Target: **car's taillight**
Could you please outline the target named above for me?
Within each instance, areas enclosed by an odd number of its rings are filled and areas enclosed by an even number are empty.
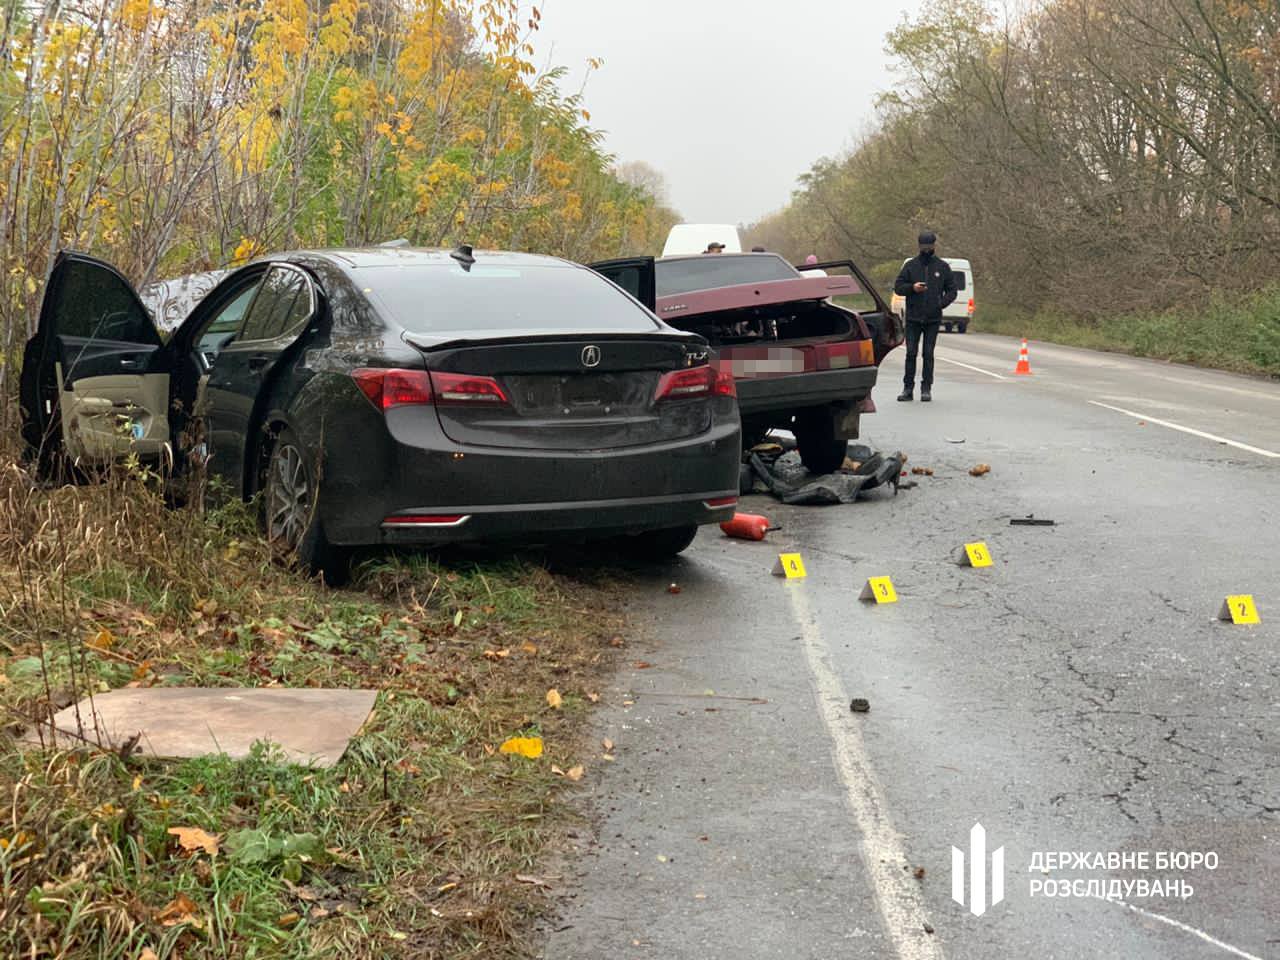
[[[459,526],[468,519],[470,515],[430,514],[393,514],[384,518],[383,522],[384,526]]]
[[[975,312],[975,308],[974,299],[970,298],[968,302],[968,313],[972,314]]]
[[[433,400],[430,379],[426,371],[391,368],[362,368],[351,371],[351,376],[361,390],[375,406],[384,411],[394,406],[418,404],[431,404]]]
[[[396,406],[418,404],[462,404],[473,403],[506,404],[508,399],[498,383],[493,378],[465,374],[441,373],[393,368],[361,368],[352,371],[351,375],[361,390],[375,406],[384,411]]]
[[[655,397],[656,401],[685,399],[709,396],[717,386],[716,372],[708,365],[674,371],[663,374],[658,383]]]
[[[497,381],[489,377],[455,373],[434,372],[430,374],[436,404],[506,404],[510,401]]]
[[[708,508],[720,508],[728,506],[733,506],[737,504],[739,499],[735,494],[734,496],[729,496],[710,499],[702,502]]]

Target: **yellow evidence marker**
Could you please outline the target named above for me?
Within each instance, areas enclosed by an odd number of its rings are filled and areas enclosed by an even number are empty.
[[[958,565],[977,568],[991,566],[993,562],[990,550],[984,541],[963,544],[962,550],[958,551]]]
[[[898,598],[893,584],[889,576],[872,577],[867,580],[859,596],[860,601],[873,601],[878,604],[896,603]]]
[[[801,555],[797,553],[784,553],[779,554],[771,575],[784,576],[788,579],[800,579],[806,577],[806,573]]]
[[[1254,599],[1252,595],[1229,595],[1225,599],[1218,615],[1219,620],[1229,620],[1234,624],[1260,624],[1260,617]]]

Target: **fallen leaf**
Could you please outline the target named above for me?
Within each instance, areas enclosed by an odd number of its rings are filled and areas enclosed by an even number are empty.
[[[296,911],[291,911],[281,915],[278,919],[278,925],[283,928],[288,929],[296,925],[300,921],[300,916]]]
[[[969,472],[971,476],[978,477],[986,474],[991,471],[991,467],[988,464],[980,463],[971,468]]]
[[[603,749],[607,752],[612,751],[614,747],[614,742],[610,739],[606,738],[602,740],[602,745]]]
[[[115,635],[108,629],[102,628],[85,640],[85,645],[93,649],[107,650],[113,647],[115,643]]]
[[[532,875],[524,874],[517,874],[515,878],[517,882],[530,884],[541,887],[550,886],[544,878]]]
[[[455,614],[453,618],[453,624],[455,628],[460,627],[463,619],[463,612],[460,608]]]
[[[636,669],[648,669],[652,667],[652,664],[646,661],[635,661],[632,666]]]
[[[550,768],[551,772],[555,775],[560,776],[564,776],[564,770],[557,765],[552,764]]]
[[[614,762],[616,758],[611,754],[606,753],[601,755],[601,759],[607,762]]]
[[[552,688],[547,691],[546,696],[546,700],[550,708],[554,710],[559,710],[562,706],[562,697],[556,688]]]
[[[576,765],[565,772],[566,779],[576,782],[581,780],[585,772],[583,765]]]
[[[437,893],[443,893],[458,887],[459,883],[457,881],[453,881],[441,885],[437,887]]]
[[[620,648],[625,645],[625,641],[620,636],[612,637],[609,642],[610,646],[616,648]]]
[[[921,881],[925,877],[926,871],[924,867],[916,867],[913,873],[914,878]]]
[[[535,759],[541,756],[543,751],[543,743],[541,737],[515,737],[506,739],[499,747],[500,752],[504,754],[516,754],[531,759]]]
[[[705,893],[699,892],[694,895],[694,899],[705,900],[707,896]]]
[[[167,830],[167,833],[176,837],[178,845],[188,854],[202,849],[211,856],[217,855],[219,848],[219,837],[200,828],[188,827],[172,827]]]
[[[186,894],[180,893],[156,915],[155,919],[164,926],[169,927],[184,923],[190,923],[199,927],[199,923],[196,917],[198,907]]]
[[[483,655],[486,659],[495,660],[504,659],[510,656],[510,651],[506,648],[498,650],[487,649],[483,651]]]
[[[664,863],[668,863],[668,857],[660,854],[656,856],[657,862]]]
[[[536,655],[538,652],[538,647],[532,643],[527,641],[521,644],[521,650],[525,653],[531,655]]]
[[[158,960],[157,954],[149,947],[144,947],[142,951],[138,954],[137,960]]]
[[[670,583],[666,591],[670,594],[679,594],[682,592],[682,588],[676,583]]]
[[[598,703],[600,699],[600,695],[598,693],[590,692],[586,694],[588,699],[591,703]]]

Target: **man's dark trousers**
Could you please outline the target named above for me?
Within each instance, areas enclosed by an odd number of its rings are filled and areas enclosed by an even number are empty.
[[[934,350],[941,324],[939,320],[922,323],[914,320],[908,320],[906,324],[906,351],[904,381],[905,392],[910,393],[914,390],[917,355],[922,337],[923,339],[923,360],[921,384],[922,393],[930,391],[932,386],[934,370]]]

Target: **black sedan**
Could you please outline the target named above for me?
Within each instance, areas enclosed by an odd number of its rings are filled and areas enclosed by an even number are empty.
[[[61,253],[48,281],[37,333],[27,344],[21,379],[25,440],[42,467],[101,465],[129,454],[162,462],[179,475],[205,470],[246,501],[260,495],[267,534],[332,581],[345,576],[351,547],[379,544],[433,545],[459,541],[621,537],[638,553],[669,556],[687,547],[699,524],[728,520],[736,504],[740,431],[733,376],[717,370],[704,338],[673,329],[613,283],[587,267],[550,257],[460,248],[452,251],[382,248],[293,252],[265,258],[221,277],[166,339],[131,286],[113,266],[80,254]]]

